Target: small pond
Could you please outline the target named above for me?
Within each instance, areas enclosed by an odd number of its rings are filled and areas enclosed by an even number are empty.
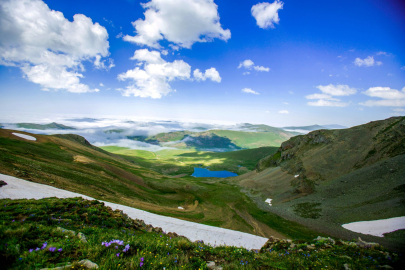
[[[194,168],[194,173],[190,176],[199,177],[213,177],[222,178],[238,176],[237,174],[232,172],[226,171],[211,171],[207,169],[203,168]]]

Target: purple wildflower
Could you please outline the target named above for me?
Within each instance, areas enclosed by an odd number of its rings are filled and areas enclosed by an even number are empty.
[[[54,252],[56,249],[56,247],[51,247],[50,246],[49,251]]]
[[[64,249],[60,248],[59,247],[58,252],[62,252],[62,250]]]
[[[140,262],[140,267],[142,267],[144,263],[142,262]]]
[[[34,249],[29,249],[30,254],[33,250]]]
[[[120,253],[117,253],[116,256],[119,257],[120,255]]]
[[[35,250],[35,251],[39,251],[40,249],[38,246]]]
[[[140,260],[143,262],[144,260],[144,256],[143,258],[142,256]]]
[[[46,248],[47,246],[47,242],[45,242],[42,246],[41,248],[42,250]]]

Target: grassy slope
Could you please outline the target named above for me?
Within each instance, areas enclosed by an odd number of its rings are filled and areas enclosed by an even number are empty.
[[[398,117],[375,122],[345,130],[321,131],[312,132],[307,135],[295,137],[284,143],[277,153],[260,161],[257,167],[260,172],[253,172],[240,176],[234,180],[244,187],[246,193],[262,208],[264,198],[272,198],[273,206],[267,210],[310,227],[340,237],[354,237],[358,235],[341,228],[341,224],[356,221],[381,219],[405,215],[404,207],[405,195],[402,188],[405,184],[405,169],[401,164],[405,164],[405,118]],[[377,241],[395,248],[405,248],[405,238],[382,239],[377,237],[364,236],[371,241]],[[299,175],[296,179],[293,175]],[[276,165],[280,167],[270,167]]]
[[[101,147],[101,148],[112,153],[117,154],[130,159],[140,166],[153,170],[160,173],[174,176],[176,175],[185,174],[190,175],[194,172],[194,167],[210,167],[211,170],[226,170],[241,174],[253,169],[258,161],[270,153],[277,151],[277,147],[266,147],[228,152],[207,152],[188,149],[167,149],[155,152],[151,152],[142,150],[133,150],[122,147],[112,146]]]
[[[31,135],[36,137],[38,141],[28,141],[10,134],[14,131],[2,129],[0,133],[0,172],[6,174],[76,192],[100,199],[130,206],[160,214],[265,236],[270,236],[278,232],[292,238],[303,238],[308,239],[314,237],[317,233],[310,231],[296,223],[287,221],[271,213],[261,214],[261,210],[257,208],[255,204],[235,186],[223,180],[187,177],[177,178],[166,176],[135,164],[131,160],[112,154],[81,141],[79,136],[71,136],[67,135],[59,136]],[[186,210],[178,210],[177,206],[182,206]]]
[[[76,128],[74,128],[53,122],[49,124],[43,124],[25,123],[17,123],[16,125],[21,128],[32,129],[44,130],[49,129],[53,129],[68,130],[72,130]]]
[[[341,269],[345,263],[350,263],[351,269],[378,269],[378,265],[390,265],[398,269],[404,262],[403,257],[387,252],[381,247],[370,249],[359,248],[352,244],[340,241],[326,249],[326,244],[332,244],[327,240],[317,240],[306,243],[295,240],[295,247],[290,249],[290,242],[274,242],[270,250],[268,246],[259,253],[235,247],[212,247],[200,242],[193,243],[182,237],[178,237],[172,233],[164,234],[157,227],[150,232],[145,231],[148,227],[140,220],[133,220],[118,212],[114,211],[97,201],[87,201],[80,198],[59,199],[51,198],[39,200],[0,200],[0,258],[2,269],[37,269],[57,267],[69,265],[69,269],[83,269],[78,261],[88,259],[98,264],[99,269],[138,269],[141,265],[141,269],[207,269],[206,261],[214,261],[225,269]],[[114,239],[123,241],[122,245],[112,243],[108,248],[101,242],[109,242]],[[86,236],[87,242],[82,242],[76,234],[80,232]],[[316,250],[306,249],[307,244],[313,244]],[[124,253],[123,249],[127,244],[128,248]],[[52,252],[52,248],[59,250]]]
[[[228,147],[228,143],[232,144],[240,148],[250,149],[269,146],[279,146],[284,141],[293,136],[295,134],[275,128],[274,127],[271,131],[253,132],[225,130],[213,130],[201,132],[178,131],[178,132],[161,133],[147,138],[147,140],[156,140],[162,143],[167,142],[179,141],[183,139],[187,136],[197,137],[207,145],[194,145],[194,147],[204,148],[215,147],[219,148],[223,147],[224,148]],[[214,138],[211,140],[216,140],[219,142],[216,144],[208,139],[210,137]],[[187,147],[185,144],[182,147]],[[216,145],[214,147],[210,144]],[[181,145],[177,146],[181,147]]]

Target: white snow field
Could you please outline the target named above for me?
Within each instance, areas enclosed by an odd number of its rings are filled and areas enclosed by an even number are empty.
[[[192,241],[203,240],[204,243],[218,246],[223,245],[241,247],[248,249],[259,249],[265,244],[268,239],[263,237],[241,232],[205,225],[150,213],[149,212],[126,206],[103,201],[105,205],[115,209],[121,210],[131,218],[144,220],[145,224],[150,224],[155,227],[160,227],[166,232],[175,232],[186,237]],[[31,182],[3,174],[0,174],[0,180],[4,181],[8,184],[0,188],[0,199],[8,198],[13,199],[40,199],[50,197],[66,198],[75,197],[80,197],[91,200],[95,200],[93,198],[77,193],[72,192],[41,184]]]
[[[18,133],[12,133],[12,134],[21,138],[23,138],[27,140],[37,141],[36,140],[36,138],[32,136],[24,134]]]
[[[401,229],[405,229],[405,216],[401,217],[398,217],[386,219],[370,221],[366,221],[356,222],[344,224],[341,226],[346,229],[363,234],[367,234],[380,237],[385,236],[382,234],[395,231]]]

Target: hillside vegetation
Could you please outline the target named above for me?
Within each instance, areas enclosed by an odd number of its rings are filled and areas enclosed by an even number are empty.
[[[285,131],[281,129],[262,125],[248,125],[249,129],[240,131],[226,130],[212,130],[200,132],[182,131],[163,133],[148,137],[133,136],[128,138],[155,144],[158,144],[183,149],[190,148],[198,150],[217,149],[224,151],[229,151],[241,149],[249,149],[272,146],[279,146],[284,141],[297,134]]]
[[[388,251],[382,247],[360,241],[356,242],[349,242],[327,238],[318,237],[307,242],[301,241],[282,240],[271,238],[261,250],[247,250],[243,248],[224,246],[213,247],[202,242],[191,242],[186,238],[145,224],[142,220],[132,219],[119,211],[115,211],[98,201],[90,201],[79,198],[60,199],[50,198],[39,200],[0,200],[0,259],[2,269],[38,269],[58,267],[65,269],[88,269],[88,266],[96,266],[100,269],[207,269],[209,263],[226,270],[238,269],[342,269],[346,263],[352,269],[379,269],[388,265],[396,268],[404,264],[404,258]]]
[[[1,129],[0,134],[0,169],[1,173],[83,194],[94,198],[134,207],[155,213],[201,223],[255,234],[267,237],[274,235],[281,237],[286,237],[307,239],[318,236],[315,232],[307,229],[294,222],[290,222],[271,213],[267,213],[256,206],[252,200],[240,191],[239,187],[229,183],[222,179],[196,178],[185,175],[165,175],[137,164],[132,158],[122,155],[118,156],[91,145],[82,136],[66,134],[68,135],[49,136],[25,133],[37,138],[37,141],[28,141],[12,134],[13,130]],[[178,209],[180,205],[184,210]]]
[[[234,179],[259,206],[264,207],[262,202],[266,198],[272,198],[273,207],[267,207],[267,210],[292,220],[298,221],[315,229],[341,236],[350,233],[341,228],[341,224],[349,222],[389,218],[405,215],[405,195],[404,191],[405,181],[405,131],[405,117],[393,117],[385,120],[372,122],[348,129],[334,130],[317,130],[305,135],[296,136],[283,143],[276,153],[261,160],[256,167],[256,171],[245,174]],[[376,238],[372,239],[403,247],[405,243],[404,237],[390,238],[389,236],[382,239]]]
[[[16,126],[20,128],[30,129],[45,130],[50,129],[69,130],[74,130],[75,128],[53,122],[49,124],[44,124],[26,123],[17,123]]]

